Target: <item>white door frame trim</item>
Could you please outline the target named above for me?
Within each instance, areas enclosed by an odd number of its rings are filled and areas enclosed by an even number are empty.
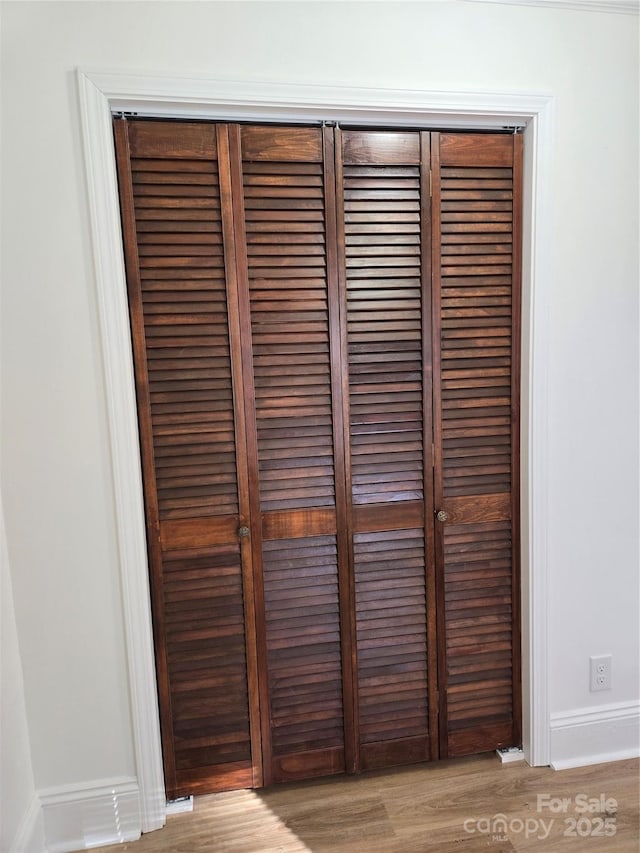
[[[548,311],[551,291],[551,222],[553,134],[553,98],[546,94],[525,93],[398,91],[161,76],[78,70],[77,74],[107,402],[133,731],[143,833],[163,826],[166,812],[153,649],[137,417],[111,117],[117,110],[159,116],[303,122],[323,119],[394,126],[484,128],[525,125],[525,176],[523,226],[522,495],[522,590],[523,738],[526,759],[533,765],[549,764],[548,641],[547,616],[548,565],[547,544],[548,492]]]

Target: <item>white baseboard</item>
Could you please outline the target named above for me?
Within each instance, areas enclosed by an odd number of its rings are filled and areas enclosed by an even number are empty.
[[[551,765],[554,769],[559,770],[632,758],[640,756],[640,702],[605,705],[590,709],[551,714]]]
[[[101,779],[85,785],[69,785],[39,791],[43,811],[45,839],[48,853],[67,853],[89,848],[137,840],[141,833],[140,794],[137,779],[128,777],[120,777],[113,779]]]
[[[42,811],[40,799],[34,794],[28,808],[23,817],[19,826],[11,847],[12,853],[46,853]]]

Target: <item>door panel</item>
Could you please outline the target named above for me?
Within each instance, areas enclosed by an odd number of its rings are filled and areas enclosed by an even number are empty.
[[[333,210],[333,135],[318,128],[269,128],[248,126],[240,129],[242,185],[241,216],[246,257],[247,308],[250,320],[256,439],[253,479],[257,485],[256,508],[260,518],[261,554],[264,591],[266,702],[269,720],[263,735],[266,782],[345,771],[345,718],[343,688],[349,644],[348,628],[342,637],[345,606],[340,596],[346,564],[344,464],[339,451],[341,436],[341,404],[336,286],[334,218],[327,212]]]
[[[232,373],[220,174],[215,126],[120,121],[115,123],[118,145],[118,160],[142,450],[159,690],[171,713],[161,715],[167,794],[255,784],[251,740],[242,562],[237,532],[241,511],[235,414],[238,404]]]
[[[437,503],[450,517],[438,530],[439,557],[443,567],[441,613],[445,624],[441,650],[442,683],[445,690],[443,754],[454,755],[519,744],[519,646],[517,602],[517,490],[519,308],[517,279],[519,235],[514,211],[519,205],[521,136],[434,134],[433,158],[434,272],[436,371],[435,415]]]
[[[339,217],[343,224],[348,393],[349,476],[353,514],[353,564],[357,627],[358,691],[361,765],[364,769],[427,759],[434,754],[436,731],[430,732],[429,718],[435,718],[435,695],[429,694],[429,678],[435,682],[435,656],[430,665],[429,612],[434,603],[434,561],[429,556],[431,516],[430,415],[430,375],[425,369],[425,339],[429,340],[428,293],[423,282],[430,256],[424,256],[424,231],[428,233],[424,197],[429,160],[428,136],[422,134],[348,131],[340,132]]]

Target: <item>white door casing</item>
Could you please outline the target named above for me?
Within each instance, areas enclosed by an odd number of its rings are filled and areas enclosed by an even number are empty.
[[[302,122],[329,120],[349,123],[432,128],[491,129],[522,126],[526,135],[523,203],[522,432],[521,441],[523,744],[527,761],[536,766],[549,764],[548,642],[547,619],[548,561],[547,548],[548,482],[548,311],[552,289],[551,238],[553,99],[549,94],[361,89],[319,86],[100,72],[79,69],[77,73],[108,415],[132,722],[143,833],[163,826],[166,812],[154,662],[137,416],[111,116],[121,111],[153,116],[224,120]]]

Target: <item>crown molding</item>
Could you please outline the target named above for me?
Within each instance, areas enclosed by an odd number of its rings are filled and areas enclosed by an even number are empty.
[[[463,0],[463,2],[476,3],[491,3],[495,5],[526,6],[531,6],[545,8],[553,8],[584,12],[585,11],[593,12],[638,15],[640,11],[640,0]]]

